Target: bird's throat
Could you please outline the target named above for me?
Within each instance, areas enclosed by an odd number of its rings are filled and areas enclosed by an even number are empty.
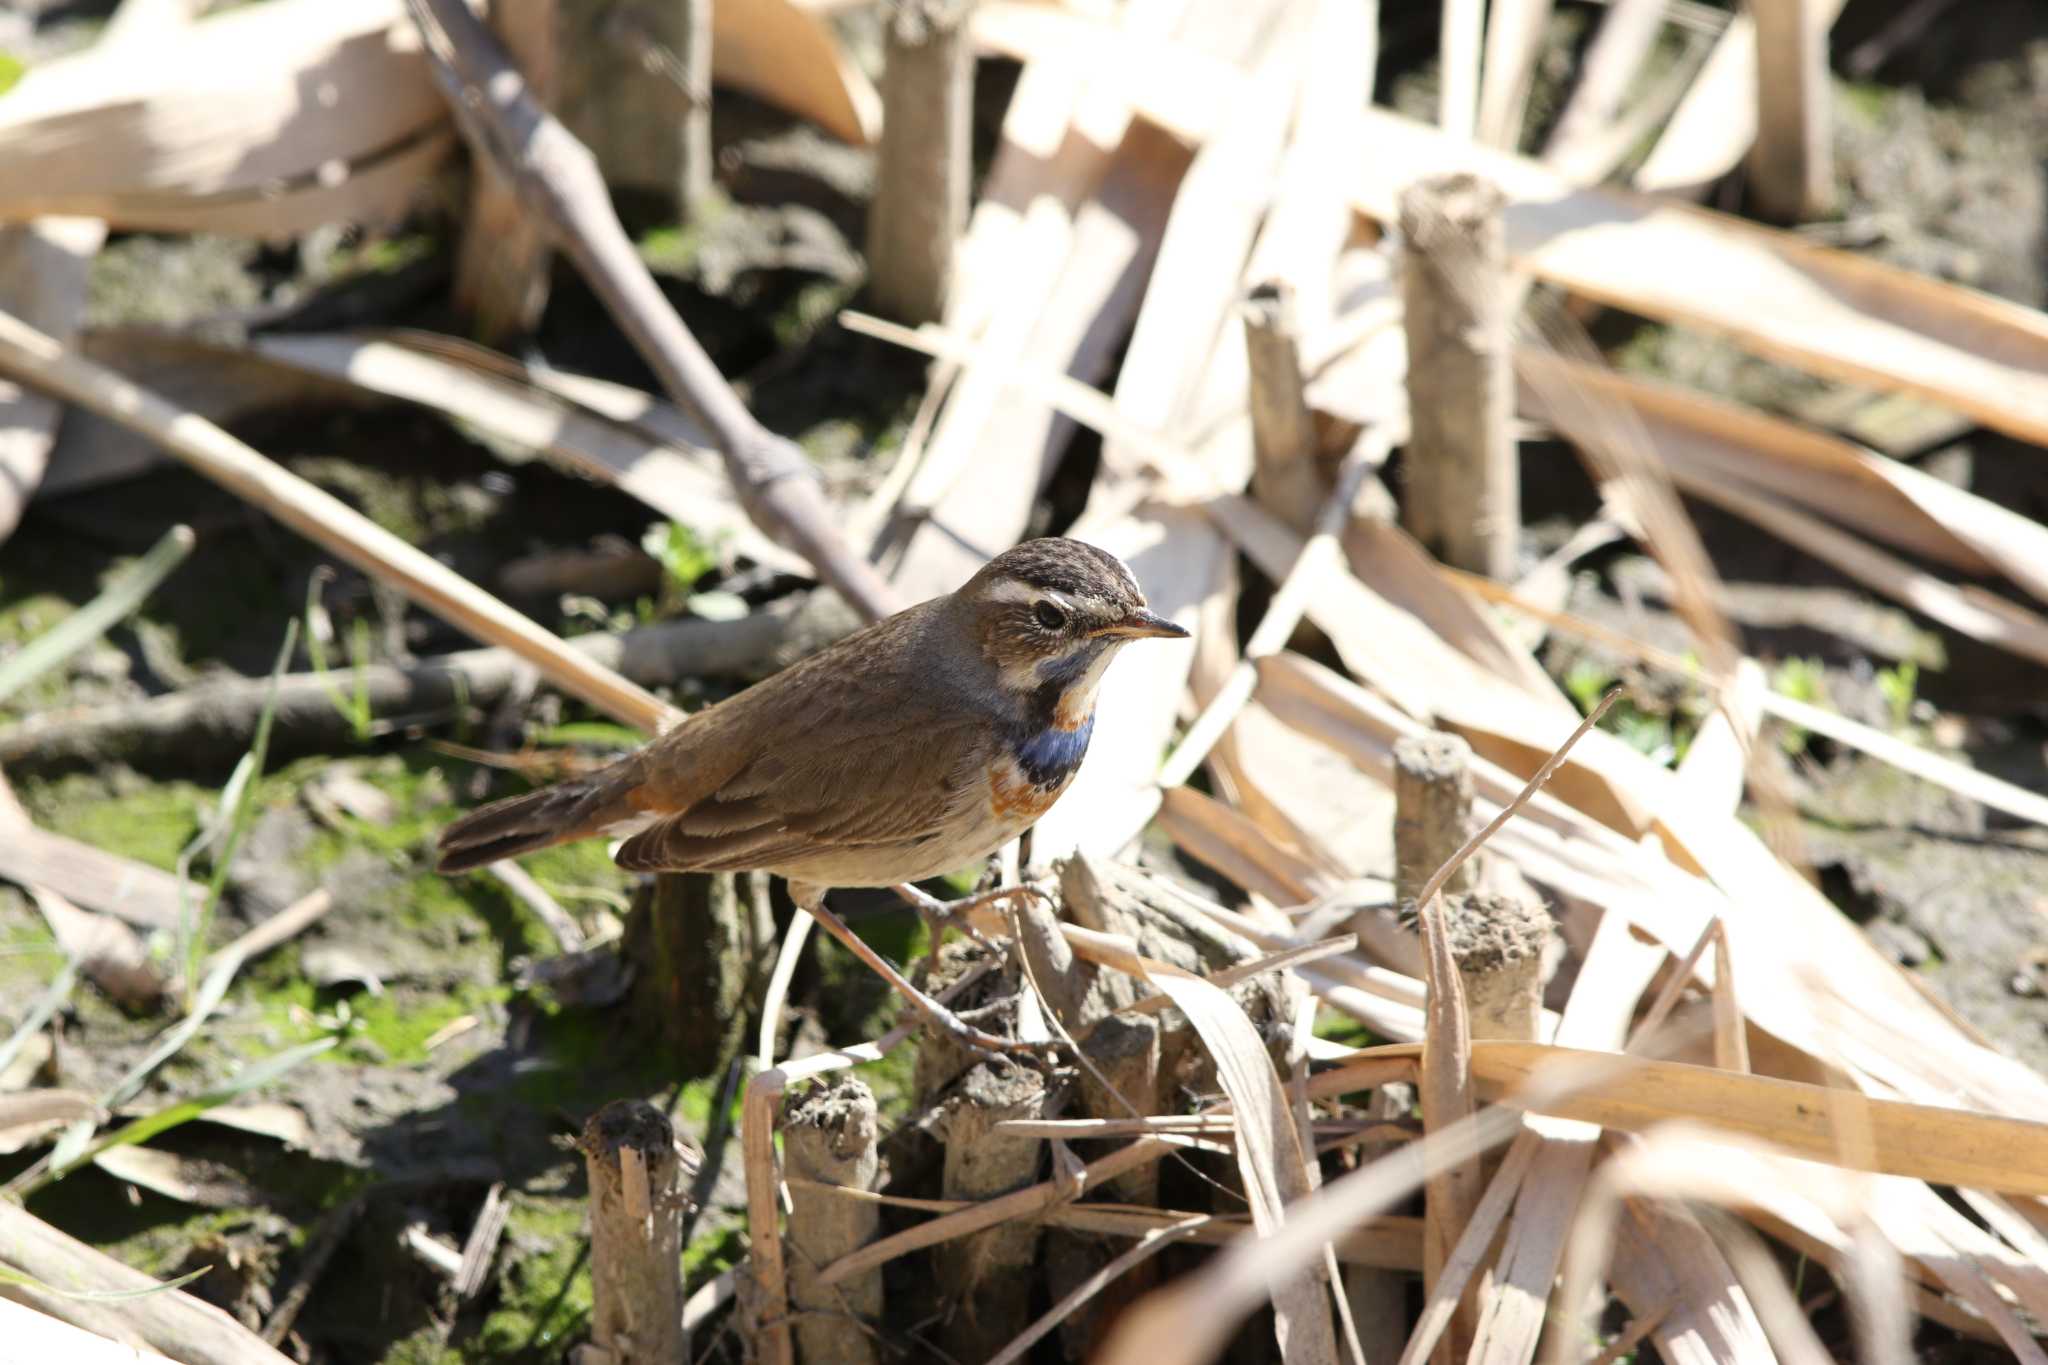
[[[1048,789],[1063,787],[1078,768],[1085,756],[1092,733],[1094,718],[1091,712],[1074,728],[1051,725],[1021,733],[1012,743],[1012,754],[1024,776],[1035,786]]]

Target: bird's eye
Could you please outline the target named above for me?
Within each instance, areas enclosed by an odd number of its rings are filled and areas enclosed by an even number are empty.
[[[1035,619],[1040,626],[1049,631],[1061,630],[1067,623],[1066,614],[1058,607],[1047,601],[1040,601],[1035,605],[1034,612]]]

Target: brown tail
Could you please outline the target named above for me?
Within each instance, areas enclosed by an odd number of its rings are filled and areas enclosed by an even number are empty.
[[[590,775],[485,806],[448,825],[439,836],[439,871],[444,874],[463,872],[506,858],[594,835],[613,822],[629,818],[632,812],[623,799],[636,783],[620,764]]]

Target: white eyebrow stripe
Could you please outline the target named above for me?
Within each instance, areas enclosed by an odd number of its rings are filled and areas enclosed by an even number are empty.
[[[1075,610],[1074,605],[1068,597],[1055,591],[1036,588],[1024,581],[1013,579],[1002,579],[992,585],[988,594],[993,600],[1029,604],[1047,601],[1070,613]]]
[[[991,584],[988,595],[993,600],[1015,602],[1029,602],[1037,600],[1038,592],[1028,584],[1016,579],[1001,578]]]

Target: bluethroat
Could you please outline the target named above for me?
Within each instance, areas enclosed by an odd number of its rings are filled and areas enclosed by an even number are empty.
[[[990,561],[956,592],[902,611],[693,716],[639,750],[590,775],[486,806],[451,824],[440,836],[440,871],[450,874],[571,840],[601,836],[625,840],[615,860],[631,871],[767,871],[786,878],[794,901],[945,1031],[974,1048],[1010,1045],[971,1028],[919,991],[823,905],[829,887],[893,887],[919,905],[937,904],[909,884],[971,865],[1032,825],[1065,792],[1088,749],[1099,685],[1116,651],[1135,638],[1184,638],[1186,630],[1151,611],[1130,570],[1115,556],[1077,540],[1044,537],[1021,544]]]

